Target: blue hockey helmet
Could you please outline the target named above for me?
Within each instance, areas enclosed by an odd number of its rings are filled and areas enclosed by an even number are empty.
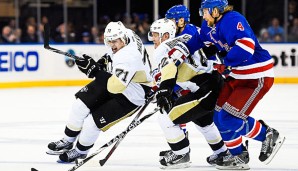
[[[227,0],[202,0],[200,10],[199,8],[200,16],[203,16],[203,9],[207,8],[208,9],[210,14],[211,14],[213,9],[218,7],[219,13],[223,13],[224,12],[224,8],[229,5]]]
[[[170,19],[175,19],[175,20],[177,24],[180,18],[184,18],[185,22],[189,23],[190,21],[190,13],[187,7],[183,5],[176,5],[172,7],[166,12],[165,17],[165,18]]]

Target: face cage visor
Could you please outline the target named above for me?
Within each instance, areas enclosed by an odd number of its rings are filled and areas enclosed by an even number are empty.
[[[163,35],[162,33],[149,31],[148,34],[148,39],[149,41],[153,41],[153,33],[158,33],[159,35],[160,43]]]
[[[212,15],[212,13],[213,9],[209,8],[199,8],[199,15],[202,17],[204,14],[203,10],[206,9],[208,9],[209,14]]]
[[[149,41],[153,41],[153,35],[151,31],[149,31],[147,35],[148,37],[148,39]]]

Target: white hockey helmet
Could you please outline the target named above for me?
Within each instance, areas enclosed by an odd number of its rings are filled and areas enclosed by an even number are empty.
[[[152,34],[154,32],[159,33],[159,37],[161,38],[165,33],[169,33],[170,37],[170,39],[175,37],[176,29],[176,24],[171,20],[170,19],[162,18],[163,19],[159,19],[155,21],[154,21],[150,27],[150,31],[148,33],[148,39],[149,41],[153,41]]]
[[[108,47],[108,42],[111,41],[115,40],[119,38],[126,44],[127,44],[127,42],[128,38],[126,34],[127,34],[127,30],[126,28],[121,21],[117,21],[119,22],[111,22],[106,26],[104,34],[104,42]]]

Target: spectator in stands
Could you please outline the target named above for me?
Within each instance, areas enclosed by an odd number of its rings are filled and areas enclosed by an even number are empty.
[[[97,27],[93,26],[91,29],[91,32],[90,39],[92,43],[96,43],[96,44],[100,43],[99,40],[100,42],[99,38],[100,40],[99,35],[99,31]]]
[[[40,24],[38,28],[37,34],[38,36],[38,41],[39,43],[43,43],[44,41],[44,35],[43,37],[44,29],[44,25],[48,23],[48,18],[45,16],[44,15],[41,19]]]
[[[64,29],[67,29],[67,42],[70,43],[75,42],[76,38],[76,35],[73,29],[72,24],[68,24],[66,25],[63,23],[61,24],[57,27],[58,34],[59,33],[55,38],[55,42],[62,43],[64,43],[66,38],[66,30]],[[64,27],[66,26],[67,28]]]
[[[298,18],[294,18],[293,20],[293,24],[291,28],[290,26],[289,36],[288,37],[289,42],[298,42]]]
[[[143,43],[147,43],[148,41],[148,35],[147,35],[150,29],[150,24],[148,22],[148,16],[145,14],[139,14],[138,17],[134,17],[134,22],[136,26],[136,34],[138,34],[143,42]]]
[[[290,2],[289,0],[288,9],[288,21],[287,25],[289,32],[290,30],[290,29],[293,25],[295,17],[296,18],[298,18],[297,3],[295,0],[291,0]]]
[[[84,44],[88,44],[92,43],[90,39],[90,33],[88,32],[83,32],[82,35],[82,39],[81,43]]]
[[[273,18],[271,22],[271,26],[268,27],[268,31],[270,38],[274,40],[275,35],[278,35],[276,34],[282,35],[282,41],[284,40],[283,37],[284,33],[284,29],[280,26],[279,19],[277,18]]]
[[[34,26],[32,25],[28,25],[26,31],[26,32],[22,40],[21,41],[21,42],[28,43],[37,43],[38,41],[36,30]]]
[[[283,35],[279,34],[275,34],[273,38],[273,42],[278,43],[283,42]]]
[[[272,42],[272,40],[269,35],[268,30],[266,28],[262,28],[264,29],[261,29],[260,33],[259,42]]]
[[[11,19],[9,22],[8,26],[10,27],[11,31],[12,34],[16,37],[16,41],[13,43],[20,43],[21,35],[22,31],[20,30],[22,29],[16,28],[16,21],[15,19]]]
[[[104,44],[104,31],[100,31],[99,34],[99,42],[100,44]]]
[[[11,28],[8,26],[4,26],[2,30],[1,41],[3,43],[9,44],[12,43],[16,43],[16,37],[12,32]]]
[[[34,27],[36,27],[37,26],[36,21],[34,17],[31,16],[27,18],[26,23],[26,28],[29,24],[30,25]]]

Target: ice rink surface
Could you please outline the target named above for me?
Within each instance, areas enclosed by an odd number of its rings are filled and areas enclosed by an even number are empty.
[[[74,165],[72,164],[56,164],[57,156],[51,156],[46,154],[48,142],[59,140],[62,136],[70,108],[74,99],[74,93],[80,89],[80,87],[48,87],[46,88],[0,89],[0,165],[0,171],[29,171],[33,167],[41,171],[66,171]],[[279,171],[298,170],[298,85],[277,84],[273,86],[271,90],[257,106],[251,115],[258,119],[263,119],[271,126],[275,128],[286,137],[286,141],[271,163],[269,165],[265,165],[258,160],[261,143],[253,140],[249,140],[250,164],[251,170],[264,171]],[[157,113],[127,135],[111,157],[103,167],[99,166],[98,160],[104,157],[104,153],[96,157],[85,165],[78,169],[78,171],[98,171],[102,170],[107,171],[160,171],[159,166],[159,151],[168,149],[167,145],[160,128],[156,120]],[[189,168],[180,170],[198,171],[217,170],[206,162],[206,157],[212,153],[201,133],[190,122],[187,127],[190,133],[189,137],[191,145],[191,156],[192,166]],[[123,131],[133,118],[131,117],[116,125],[106,132],[101,133],[91,153],[119,133]],[[144,113],[152,111],[155,106],[152,103]],[[107,148],[105,152],[110,151]]]

